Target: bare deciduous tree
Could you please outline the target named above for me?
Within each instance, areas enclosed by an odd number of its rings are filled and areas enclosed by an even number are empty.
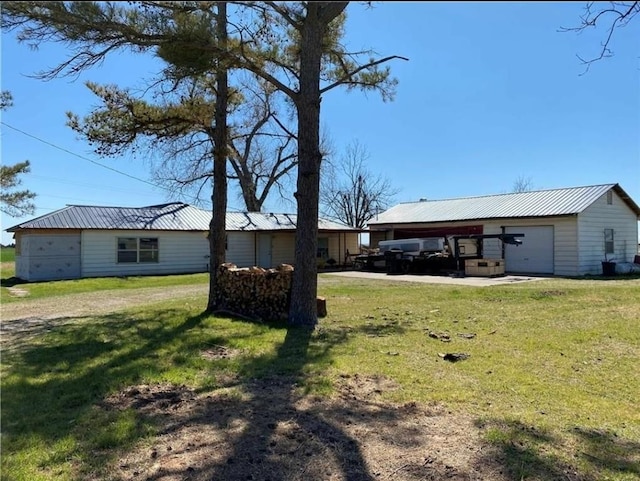
[[[575,27],[560,27],[561,32],[580,32],[603,25],[604,27],[604,37],[601,43],[598,54],[586,58],[578,55],[578,57],[585,67],[583,74],[587,72],[592,64],[604,58],[611,57],[613,53],[610,47],[613,39],[614,34],[618,29],[627,26],[640,12],[640,2],[636,1],[632,2],[627,2],[611,1],[609,2],[589,2],[585,5],[583,14],[580,17],[580,24]]]
[[[363,228],[366,224],[378,211],[386,210],[399,190],[392,187],[391,183],[380,174],[373,173],[367,166],[370,156],[366,148],[355,140],[347,148],[344,155],[337,164],[330,164],[330,168],[323,172],[324,178],[322,183],[321,198],[322,211],[325,216],[356,228]]]
[[[525,177],[522,175],[517,177],[513,184],[512,192],[516,193],[527,192],[534,190],[533,181],[531,177]]]
[[[176,197],[190,197],[200,204],[203,191],[210,187],[213,175],[213,158],[215,127],[214,121],[216,96],[213,76],[203,74],[174,80],[165,69],[160,80],[155,80],[139,94],[127,89],[87,82],[87,87],[100,99],[101,105],[83,118],[68,112],[68,125],[88,141],[100,156],[118,156],[128,151],[134,154],[142,150],[144,159],[148,159],[155,181]],[[278,109],[285,108],[274,101],[275,94],[268,84],[253,77],[230,89],[228,148],[228,178],[238,184],[241,198],[249,212],[260,212],[269,195],[276,189],[284,196],[289,185],[286,180],[297,164],[295,135],[279,116]],[[153,100],[146,100],[150,93]]]

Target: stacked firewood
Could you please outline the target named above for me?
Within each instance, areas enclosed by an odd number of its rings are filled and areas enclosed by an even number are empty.
[[[291,283],[293,272],[293,267],[284,263],[275,269],[265,269],[257,267],[245,268],[238,268],[235,264],[225,263],[219,267],[219,283],[221,299],[221,310],[239,316],[262,321],[274,321],[287,320],[290,301]]]

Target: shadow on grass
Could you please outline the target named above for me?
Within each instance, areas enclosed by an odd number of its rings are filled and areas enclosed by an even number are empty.
[[[329,360],[331,349],[346,339],[345,333],[327,332],[314,336],[313,331],[303,328],[287,328],[285,337],[275,354],[247,358],[241,361],[238,370],[240,378],[233,386],[241,392],[241,396],[223,396],[210,399],[198,409],[196,414],[171,425],[170,429],[163,432],[165,436],[178,432],[192,425],[208,426],[227,433],[232,439],[225,447],[218,445],[216,450],[224,454],[218,462],[207,461],[188,468],[189,475],[194,479],[257,480],[295,479],[303,473],[302,479],[326,479],[331,470],[337,471],[339,479],[366,481],[373,480],[357,441],[336,425],[327,420],[326,414],[300,408],[297,404],[301,397],[300,389],[309,382],[305,367],[310,364],[321,364]],[[162,469],[162,476],[185,474],[183,466],[173,472]],[[243,425],[241,432],[235,434],[229,428],[234,425]],[[323,458],[332,460],[327,463],[317,462],[317,453],[323,453]],[[287,431],[284,435],[280,432],[283,428]]]
[[[325,421],[323,417],[312,412],[299,409],[296,405],[296,391],[303,379],[304,367],[311,362],[317,362],[328,356],[332,347],[344,339],[333,337],[321,345],[311,343],[312,331],[304,328],[289,328],[284,341],[279,347],[273,362],[265,364],[263,360],[258,358],[248,361],[241,369],[245,376],[244,389],[247,401],[243,408],[245,428],[242,434],[234,440],[231,452],[224,463],[202,467],[209,479],[268,479],[291,479],[294,474],[282,454],[295,455],[296,446],[307,444],[316,452],[319,448],[336,461],[337,469],[345,480],[368,480],[372,479],[357,442],[339,427]],[[276,431],[292,421],[297,425],[288,437],[294,439],[290,446],[285,446],[275,437]],[[325,470],[326,466],[304,465],[306,479],[319,479],[327,474],[316,470]],[[303,449],[302,456],[313,454]],[[352,449],[344,450],[345,445]]]
[[[622,439],[615,433],[603,430],[575,428],[573,433],[580,443],[581,449],[578,455],[594,466],[608,471],[634,475],[640,477],[640,443]]]
[[[562,440],[546,431],[515,421],[493,419],[488,421],[478,421],[477,425],[485,430],[487,441],[496,449],[487,455],[499,461],[506,469],[507,479],[512,480],[532,479],[548,481],[564,479],[586,481],[595,481],[614,474],[637,476],[640,472],[640,443],[620,439],[613,433],[577,428],[570,433],[576,443],[571,448],[576,465],[560,459],[557,453],[563,452],[565,457],[568,452],[565,446],[566,440]]]
[[[5,278],[1,278],[0,281],[0,287],[13,287],[17,285],[24,284],[28,283],[28,282],[14,276],[14,277]]]
[[[640,273],[630,273],[626,274],[617,274],[613,276],[597,275],[571,276],[562,276],[563,279],[594,281],[615,281],[636,280],[640,279]]]
[[[389,321],[391,322],[369,323],[365,324],[358,328],[358,331],[366,335],[376,337],[381,337],[397,335],[402,335],[408,330],[397,321]]]
[[[60,319],[58,328],[48,327],[48,334],[54,337],[47,342],[16,343],[18,349],[4,348],[3,361],[8,372],[3,376],[2,393],[2,433],[7,436],[3,454],[12,452],[10,439],[14,436],[36,436],[55,441],[73,433],[76,421],[89,411],[92,405],[111,391],[129,383],[138,382],[145,373],[158,373],[162,368],[158,361],[162,347],[179,339],[201,322],[203,315],[190,317],[177,326],[167,327],[162,321],[180,314],[174,310],[155,313],[154,328],[148,328],[138,319],[127,317],[125,313],[102,316],[87,322],[77,322],[73,319]],[[37,337],[38,331],[28,333]],[[137,342],[130,342],[134,336]]]
[[[451,479],[452,467],[440,462],[425,461],[424,451],[420,451],[420,460],[385,458],[386,462],[364,456],[365,444],[380,443],[373,449],[390,449],[398,452],[424,446],[423,432],[417,432],[412,419],[425,414],[409,406],[393,406],[351,394],[334,402],[305,393],[305,388],[320,381],[321,373],[308,371],[310,366],[317,369],[330,361],[333,348],[347,340],[347,333],[322,329],[318,333],[302,328],[289,328],[275,354],[242,359],[238,368],[241,378],[232,386],[238,391],[219,394],[211,393],[184,417],[174,417],[155,444],[158,453],[173,453],[154,459],[154,463],[164,462],[160,470],[148,463],[144,473],[147,479],[173,479],[188,473],[189,479],[254,480],[307,480],[338,479],[348,481],[373,481],[386,472],[406,480],[431,479]],[[361,439],[348,429],[359,426],[369,429],[370,434]],[[166,416],[166,410],[155,414],[160,421]],[[459,472],[461,479],[469,479],[468,473]],[[184,440],[185,432],[189,434],[189,444]],[[435,451],[435,446],[428,445],[426,449]]]
[[[165,479],[173,474],[191,479],[262,480],[335,478],[350,481],[370,481],[379,477],[363,453],[361,441],[343,427],[361,422],[376,423],[380,428],[397,425],[400,417],[408,418],[414,413],[367,399],[353,399],[335,404],[321,402],[305,405],[309,390],[332,387],[320,374],[331,361],[333,348],[346,341],[349,334],[341,330],[320,329],[314,332],[306,329],[259,325],[200,314],[187,317],[182,310],[146,311],[142,314],[119,313],[91,318],[68,319],[4,354],[2,397],[3,470],[9,476],[29,478],[32,473],[56,472],[72,460],[81,477],[100,479],[108,476],[125,479]],[[197,461],[165,465],[157,472],[158,458],[138,459],[131,469],[119,462],[149,435],[156,440],[181,435],[193,428],[193,438],[182,448],[174,441],[164,451],[186,458],[199,450],[193,439],[205,432],[215,433],[201,443],[211,449]],[[205,362],[200,354],[209,346],[231,346],[243,336],[250,337],[283,330],[283,341],[271,352]],[[183,386],[162,385],[154,396],[139,399],[125,407],[112,405],[112,398],[141,391],[148,379],[161,379],[169,372],[175,373],[183,364],[186,371],[209,375],[212,379],[199,393]],[[401,469],[414,471],[409,479],[440,478],[451,468],[436,463],[427,465],[405,462]],[[396,426],[385,441],[391,446],[413,447],[419,442],[414,429]],[[22,458],[43,449],[46,445],[44,458],[19,473]],[[223,387],[215,378],[226,368],[234,373]],[[244,325],[241,335],[237,329],[220,329],[220,323]],[[187,392],[191,393],[184,412],[178,409]]]
[[[323,389],[323,371],[331,365],[333,348],[347,341],[351,333],[338,329],[288,329],[199,314],[188,316],[182,309],[170,310],[147,310],[142,314],[119,313],[92,318],[71,319],[3,356],[2,417],[3,447],[3,470],[10,478],[27,446],[55,446],[72,437],[75,442],[42,461],[35,462],[31,469],[55,472],[59,466],[75,459],[88,477],[122,479],[222,479],[226,480],[335,479],[350,481],[371,481],[383,477],[408,480],[429,479],[480,479],[470,466],[453,472],[451,466],[432,461],[442,442],[412,427],[411,421],[425,414],[367,399],[350,390],[339,402],[312,402],[305,390]],[[548,433],[514,421],[490,420],[481,424],[492,447],[479,462],[505,472],[497,480],[536,479],[546,481],[561,479],[595,481],[599,476],[582,473],[553,454],[562,442]],[[619,440],[610,432],[575,430],[577,460],[589,466],[588,473],[615,472],[633,476],[640,473],[637,456],[640,444]],[[225,348],[273,331],[284,334],[274,349],[206,362],[200,354],[210,346]],[[164,386],[147,398],[140,397],[140,384],[182,371],[212,378],[198,393],[183,386]],[[388,468],[381,477],[379,460],[364,451],[372,446],[371,432],[375,434],[379,455],[390,449],[403,454],[419,447],[426,461],[390,459],[398,467]],[[154,454],[120,463],[148,435],[153,435]],[[110,403],[114,392],[134,396],[132,403],[122,408]],[[359,438],[357,428],[369,426],[369,437]],[[223,385],[218,378],[225,369],[233,374]],[[186,373],[178,382],[189,382]],[[242,329],[227,329],[235,323]]]
[[[169,370],[179,368],[193,351],[199,353],[204,346],[228,343],[230,339],[217,335],[214,328],[204,336],[200,335],[202,321],[211,318],[206,314],[187,316],[183,310],[145,311],[143,318],[120,313],[90,318],[68,318],[56,320],[61,324],[51,326],[44,337],[30,331],[30,342],[16,342],[17,348],[3,349],[3,365],[1,430],[3,434],[2,470],[8,479],[32,479],[38,472],[41,479],[56,479],[55,472],[65,479],[64,469],[72,469],[87,474],[87,479],[106,479],[114,459],[156,430],[155,420],[132,409],[121,411],[103,409],[105,400],[113,393],[153,378],[160,378]],[[79,479],[77,472],[68,479]],[[68,468],[71,460],[76,467]],[[25,456],[32,463],[24,463]],[[236,334],[234,340],[243,337]]]

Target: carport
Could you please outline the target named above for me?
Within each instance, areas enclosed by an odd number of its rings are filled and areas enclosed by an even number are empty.
[[[506,273],[522,274],[574,276],[602,274],[602,261],[632,262],[637,253],[638,225],[640,218],[640,208],[618,184],[599,185],[439,200],[424,200],[399,204],[378,215],[368,223],[371,247],[376,247],[381,240],[455,235],[524,233],[524,241],[520,246],[504,245],[498,240],[485,242],[484,258],[505,260]]]

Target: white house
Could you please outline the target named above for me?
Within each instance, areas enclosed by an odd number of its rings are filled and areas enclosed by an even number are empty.
[[[30,281],[98,277],[205,272],[209,270],[209,248],[208,235],[211,213],[183,203],[171,203],[138,208],[72,205],[7,229],[14,234],[16,249],[16,277]],[[241,267],[258,266],[269,268],[284,263],[294,264],[294,251],[296,215],[264,213],[227,213],[226,219],[227,233],[226,260]],[[358,252],[358,229],[322,219],[319,223],[318,248],[319,263],[333,258],[340,265],[348,252]]]
[[[371,246],[376,246],[380,240],[420,237],[433,237],[458,234],[482,234],[521,233],[525,235],[522,245],[504,245],[496,240],[485,240],[484,245],[484,258],[504,258],[506,272],[514,273],[549,274],[571,276],[602,273],[601,261],[633,262],[638,249],[638,221],[640,217],[640,208],[618,184],[599,185],[463,198],[402,203],[387,210],[368,223]]]

